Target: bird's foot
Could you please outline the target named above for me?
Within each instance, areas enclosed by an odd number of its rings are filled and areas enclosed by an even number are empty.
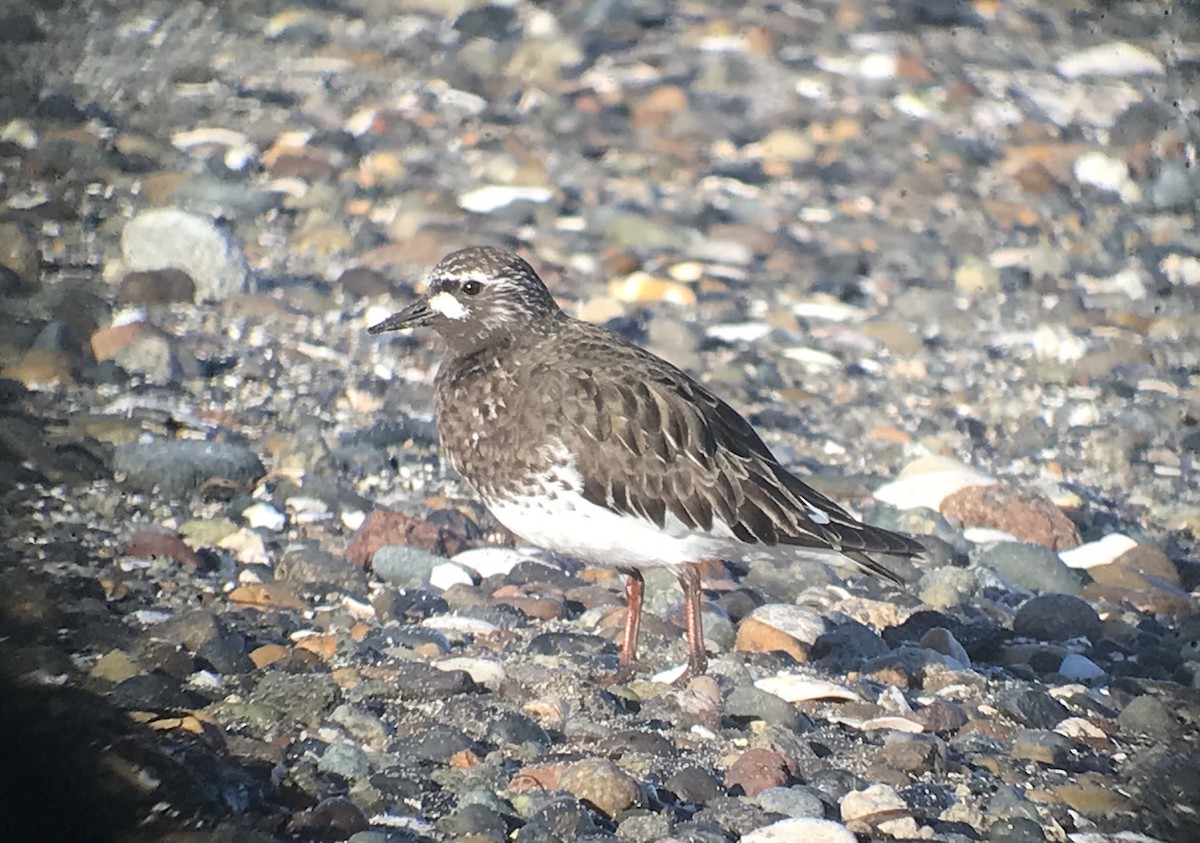
[[[601,675],[596,680],[597,684],[604,688],[629,683],[635,676],[640,665],[635,662],[625,662],[619,664],[617,668],[613,672]]]
[[[705,674],[707,667],[707,655],[703,652],[689,654],[687,665],[683,672],[670,683],[676,687],[684,687],[692,678]]]

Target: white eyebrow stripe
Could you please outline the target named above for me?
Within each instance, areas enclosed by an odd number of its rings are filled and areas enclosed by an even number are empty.
[[[428,303],[431,310],[449,319],[460,320],[465,319],[468,313],[467,308],[450,293],[442,291],[429,298]]]

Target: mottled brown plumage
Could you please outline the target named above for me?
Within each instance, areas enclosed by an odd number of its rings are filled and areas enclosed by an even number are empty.
[[[856,568],[899,582],[898,577],[867,554],[916,555],[924,548],[911,538],[863,524],[786,470],[739,413],[678,368],[602,328],[570,318],[560,310],[532,268],[516,255],[497,249],[475,247],[450,254],[434,268],[426,297],[372,329],[372,333],[416,325],[430,325],[446,339],[447,353],[436,379],[436,417],[445,455],[506,527],[531,542],[625,571],[630,577],[630,610],[620,664],[632,664],[641,599],[640,569],[661,564],[678,568],[687,599],[691,673],[704,670],[704,651],[699,635],[699,577],[694,563],[710,558],[738,558],[789,553]]]

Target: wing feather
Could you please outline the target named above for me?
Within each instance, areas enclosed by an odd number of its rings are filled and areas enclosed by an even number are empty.
[[[861,524],[841,507],[784,469],[750,425],[734,409],[679,370],[631,345],[622,346],[626,361],[599,361],[592,367],[577,366],[566,380],[567,394],[557,397],[566,422],[561,429],[568,448],[576,454],[585,499],[618,512],[644,518],[660,527],[668,527],[668,515],[684,529],[707,532],[723,528],[744,543],[770,545],[783,544],[840,551],[864,570],[886,577],[891,573],[865,553],[914,555],[924,550],[918,542],[895,533]],[[654,376],[634,378],[649,365]]]

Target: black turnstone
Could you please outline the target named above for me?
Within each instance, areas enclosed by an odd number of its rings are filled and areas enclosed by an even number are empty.
[[[470,247],[447,255],[432,269],[426,296],[368,330],[373,334],[404,328],[431,326],[444,340],[448,350],[436,376],[436,417],[444,455],[480,496],[496,519],[524,541],[595,564],[614,567],[626,575],[627,611],[616,677],[627,677],[634,668],[644,589],[642,569],[658,566],[673,568],[683,589],[689,656],[685,676],[704,673],[707,662],[701,627],[701,561],[804,557],[901,581],[868,554],[916,555],[925,549],[910,537],[865,525],[784,468],[745,419],[697,381],[669,363],[598,326],[573,319],[561,310],[533,268],[519,256],[498,248]]]

